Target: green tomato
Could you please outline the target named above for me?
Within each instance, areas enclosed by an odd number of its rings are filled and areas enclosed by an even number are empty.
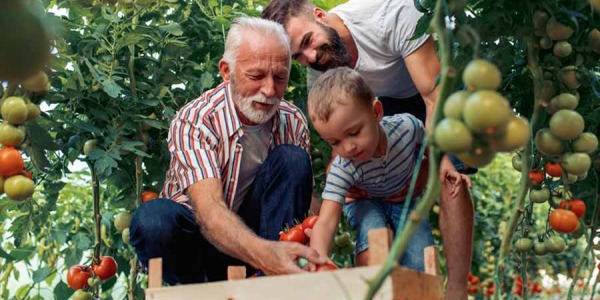
[[[550,190],[547,188],[542,188],[540,189],[533,189],[531,190],[529,195],[531,200],[535,203],[543,203],[547,202],[550,198]]]
[[[515,246],[517,250],[523,252],[531,250],[533,247],[533,242],[531,239],[527,238],[521,238],[516,241]]]
[[[565,240],[562,237],[555,235],[546,240],[545,242],[546,246],[546,249],[550,252],[554,253],[558,253],[562,252],[565,248],[566,244]]]

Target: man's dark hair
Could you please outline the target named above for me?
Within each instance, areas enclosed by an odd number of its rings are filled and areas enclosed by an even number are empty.
[[[310,14],[310,9],[315,6],[307,0],[272,0],[265,8],[262,13],[262,18],[274,21],[281,24],[285,27],[290,18],[298,16],[304,14]]]

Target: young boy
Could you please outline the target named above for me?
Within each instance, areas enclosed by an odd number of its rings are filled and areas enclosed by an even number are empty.
[[[334,152],[338,154],[332,161],[322,196],[323,200],[318,220],[311,234],[310,246],[322,255],[329,255],[342,210],[357,233],[357,240],[355,249],[357,265],[366,265],[368,260],[368,249],[367,232],[372,229],[389,226],[394,232],[403,228],[404,224],[399,224],[406,197],[425,131],[422,122],[410,114],[400,114],[383,118],[382,104],[374,98],[372,91],[358,73],[347,67],[328,70],[315,81],[308,97],[308,111],[314,127],[321,137],[332,145]],[[433,244],[431,228],[426,218],[420,225],[401,259],[400,264],[412,269],[423,271],[423,248]],[[427,175],[427,163],[423,162],[418,177],[418,181],[409,209],[413,209],[423,190]]]

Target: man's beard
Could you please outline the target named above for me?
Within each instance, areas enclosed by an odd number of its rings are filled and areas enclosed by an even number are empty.
[[[314,63],[310,63],[309,66],[314,69],[323,72],[330,69],[343,66],[348,66],[351,59],[345,46],[340,36],[335,29],[329,26],[316,22],[326,31],[329,38],[329,43],[325,44],[318,49],[317,54],[316,60]],[[320,63],[321,58],[326,55],[330,57],[327,62],[323,64]]]
[[[272,118],[277,111],[281,100],[276,97],[271,97],[269,98],[260,93],[247,97],[240,96],[237,91],[235,77],[233,74],[231,85],[233,100],[237,108],[238,114],[241,114],[251,122],[255,124],[264,124]],[[253,102],[255,102],[272,105],[272,107],[268,111],[257,109],[253,107]]]

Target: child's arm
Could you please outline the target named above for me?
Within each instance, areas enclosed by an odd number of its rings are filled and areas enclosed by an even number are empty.
[[[326,257],[328,257],[332,247],[332,243],[335,236],[342,211],[342,204],[338,202],[324,199],[320,209],[319,217],[312,231],[310,241],[310,247],[316,250],[320,254]]]

